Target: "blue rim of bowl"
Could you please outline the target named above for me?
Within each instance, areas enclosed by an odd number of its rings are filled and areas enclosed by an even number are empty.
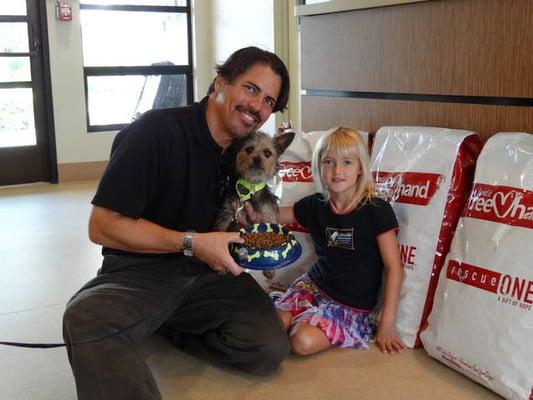
[[[299,258],[302,252],[301,246],[295,238],[293,233],[284,226],[279,224],[271,224],[266,223],[262,224],[256,224],[243,228],[239,231],[241,235],[252,232],[272,232],[280,234],[285,234],[290,238],[287,242],[279,246],[266,249],[255,249],[251,250],[248,246],[238,243],[234,243],[231,248],[231,254],[235,260],[241,267],[254,270],[268,270],[282,268],[292,263]],[[261,253],[268,253],[279,254],[287,249],[284,248],[289,245],[291,246],[285,257],[281,256],[281,260],[277,261],[270,261],[275,257],[268,257]],[[258,252],[262,255],[258,258],[256,257],[249,260],[247,255],[252,252]],[[240,255],[239,252],[244,252],[244,255]]]

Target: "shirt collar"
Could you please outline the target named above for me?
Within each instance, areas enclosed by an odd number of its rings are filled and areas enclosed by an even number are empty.
[[[215,150],[221,155],[223,149],[214,139],[212,134],[209,129],[206,116],[208,96],[206,96],[198,103],[199,109],[199,117],[200,131],[201,135],[198,139],[202,145],[204,145]]]

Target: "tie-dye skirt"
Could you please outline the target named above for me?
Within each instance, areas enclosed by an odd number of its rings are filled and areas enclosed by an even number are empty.
[[[332,346],[348,348],[367,349],[368,343],[373,340],[376,329],[377,319],[375,314],[365,310],[361,310],[349,307],[337,302],[329,297],[317,287],[308,274],[304,274],[291,284],[287,291],[277,298],[273,298],[276,308],[283,311],[290,311],[293,317],[291,330],[297,329],[298,325],[304,323],[317,327],[323,331],[329,340]]]

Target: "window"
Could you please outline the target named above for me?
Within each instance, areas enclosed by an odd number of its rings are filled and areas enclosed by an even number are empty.
[[[116,130],[121,128],[149,109],[187,105],[192,102],[192,63],[190,0],[80,0],[80,13],[83,48],[84,72],[87,111],[88,131]]]
[[[26,2],[22,0],[14,1],[0,4],[0,44],[0,148],[34,145],[36,144],[36,135],[34,123],[34,112],[31,67],[30,48],[28,33],[28,22]]]

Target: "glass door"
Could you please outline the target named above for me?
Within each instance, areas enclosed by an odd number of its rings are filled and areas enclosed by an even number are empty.
[[[38,0],[10,0],[0,2],[0,186],[42,181],[49,182],[57,182],[57,168],[55,160],[55,150],[51,136],[51,101],[47,104],[45,100],[45,87],[42,33],[46,27],[46,3]]]

